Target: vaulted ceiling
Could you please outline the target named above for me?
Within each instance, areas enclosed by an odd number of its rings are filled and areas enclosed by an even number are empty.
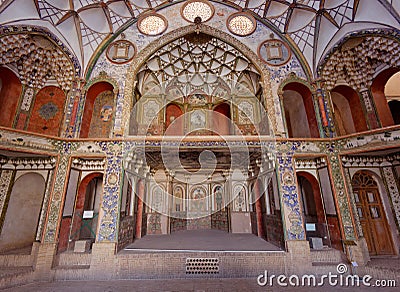
[[[218,2],[235,8],[251,11],[258,19],[263,21],[275,30],[290,38],[303,54],[313,72],[321,58],[340,38],[350,32],[362,29],[379,28],[400,28],[400,0],[249,0],[223,0]],[[162,13],[162,8],[168,5],[183,2],[182,0],[77,0],[0,0],[0,25],[21,24],[37,25],[46,27],[60,38],[75,54],[84,69],[99,46],[112,35],[125,28],[124,25],[133,21],[143,13],[153,9],[158,10]]]

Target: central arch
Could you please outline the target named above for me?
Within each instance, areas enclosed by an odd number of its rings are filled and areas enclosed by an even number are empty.
[[[130,116],[135,101],[134,92],[136,84],[136,77],[143,64],[158,50],[164,46],[186,35],[193,33],[204,33],[219,39],[224,42],[230,45],[242,53],[255,67],[259,72],[261,76],[262,95],[263,99],[261,102],[265,108],[268,108],[268,117],[271,124],[271,129],[275,135],[277,132],[277,122],[274,102],[273,98],[269,72],[256,53],[232,36],[224,32],[209,26],[202,24],[197,25],[191,25],[183,27],[166,34],[160,39],[154,41],[140,51],[136,58],[132,62],[127,73],[127,80],[125,86],[125,91],[123,105],[122,119],[125,127],[122,129],[123,135],[126,135],[125,131],[129,130]]]

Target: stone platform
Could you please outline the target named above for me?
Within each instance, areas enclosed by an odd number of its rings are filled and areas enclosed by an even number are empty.
[[[260,251],[277,252],[282,251],[280,248],[252,234],[237,233],[235,234],[217,230],[187,230],[183,231],[179,231],[166,235],[147,235],[128,246],[120,253],[123,254],[137,252],[198,252],[209,251],[240,252],[262,252]]]

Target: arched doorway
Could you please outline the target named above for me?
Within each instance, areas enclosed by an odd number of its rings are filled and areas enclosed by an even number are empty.
[[[303,211],[304,221],[306,225],[306,238],[310,241],[313,248],[318,249],[323,247],[320,245],[331,246],[331,243],[326,219],[325,210],[321,194],[321,192],[318,180],[311,174],[305,171],[297,172],[297,177],[300,195],[301,195]]]
[[[394,254],[393,241],[392,243],[391,234],[380,195],[377,183],[372,176],[366,171],[359,171],[353,176],[352,183],[354,198],[359,219],[362,226],[363,233],[367,243],[370,255],[389,255]]]
[[[91,173],[84,177],[77,188],[75,199],[66,198],[69,206],[64,206],[64,213],[66,213],[66,209],[71,208],[71,215],[63,217],[61,224],[59,238],[58,252],[62,252],[66,250],[75,250],[77,240],[84,244],[85,251],[89,250],[91,244],[95,241],[99,210],[100,206],[100,200],[103,188],[103,174],[95,172],[96,173]]]

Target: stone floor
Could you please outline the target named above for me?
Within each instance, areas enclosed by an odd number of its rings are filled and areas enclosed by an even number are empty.
[[[138,251],[163,251],[167,250],[172,251],[176,250],[183,251],[191,251],[195,250],[200,251],[281,251],[281,249],[270,243],[252,234],[235,234],[217,230],[187,230],[175,232],[167,235],[147,235],[127,247],[123,252]]]
[[[390,292],[399,291],[398,288],[391,288],[359,287],[361,288],[350,287],[346,288],[342,287],[328,287],[328,286],[312,288],[308,287],[262,287],[258,286],[256,279],[203,279],[187,280],[132,280],[110,281],[76,281],[54,282],[50,283],[46,282],[38,282],[18,287],[1,290],[5,292],[29,292],[33,291],[44,292],[89,292],[139,291],[191,291],[200,292],[211,291],[209,292],[227,291],[231,292],[238,291],[296,291],[302,292],[313,291],[333,292],[340,291],[386,291]]]

